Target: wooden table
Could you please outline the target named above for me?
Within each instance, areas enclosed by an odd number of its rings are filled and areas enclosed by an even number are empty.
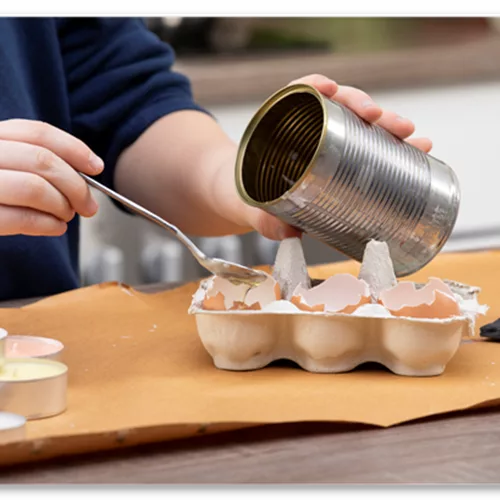
[[[357,425],[313,423],[274,425],[139,447],[106,453],[59,459],[54,461],[0,470],[0,484],[59,483],[123,484],[128,483],[194,484],[199,483],[435,483],[500,483],[500,408],[481,411],[430,419],[386,429]],[[29,301],[14,301],[0,306],[16,307]],[[146,291],[158,291],[166,286],[146,287]]]

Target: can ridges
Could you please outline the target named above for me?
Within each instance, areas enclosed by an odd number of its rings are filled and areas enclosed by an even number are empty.
[[[440,250],[449,237],[457,220],[460,198],[458,179],[447,165],[394,136],[378,125],[367,123],[348,108],[323,96],[316,90],[302,84],[281,89],[261,107],[246,130],[238,151],[236,178],[238,193],[247,204],[261,208],[360,262],[366,245],[371,239],[388,242],[397,277],[407,276],[427,264]]]

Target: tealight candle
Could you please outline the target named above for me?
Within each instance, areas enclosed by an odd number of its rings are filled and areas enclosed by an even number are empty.
[[[57,361],[42,359],[12,358],[6,358],[3,366],[0,370],[0,409],[22,415],[28,420],[48,417],[56,415],[66,410],[67,373],[67,366]]]
[[[39,358],[56,360],[60,360],[64,346],[60,341],[53,339],[35,336],[17,335],[8,335],[5,340],[5,357],[10,358]]]
[[[25,434],[26,418],[20,415],[7,412],[0,412],[0,445],[24,440]]]

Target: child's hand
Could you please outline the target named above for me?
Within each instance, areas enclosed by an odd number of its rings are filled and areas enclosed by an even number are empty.
[[[314,87],[325,96],[344,105],[368,122],[376,123],[391,133],[425,152],[430,152],[433,143],[427,138],[408,138],[415,131],[415,126],[409,119],[401,117],[395,113],[381,108],[364,91],[348,86],[340,86],[325,76],[319,75],[310,75],[294,81],[290,84],[303,83]],[[300,232],[261,210],[251,207],[246,207],[246,217],[252,227],[264,236],[274,240],[281,240],[289,237],[300,236]]]
[[[344,105],[353,111],[359,116],[365,120],[372,123],[376,123],[394,135],[402,139],[406,139],[408,143],[428,153],[432,147],[432,143],[430,139],[426,138],[407,138],[414,133],[415,126],[409,119],[401,117],[392,111],[382,109],[364,91],[348,86],[339,86],[335,82],[324,76],[320,75],[310,75],[291,82],[293,84],[299,83],[311,85],[327,97]]]
[[[97,211],[98,207],[86,183],[77,170],[94,176],[103,170],[103,163],[85,144],[71,135],[45,123],[28,120],[0,120],[0,235],[9,235],[22,234],[36,236],[60,236],[67,230],[67,224],[77,213],[83,216],[93,216]]]

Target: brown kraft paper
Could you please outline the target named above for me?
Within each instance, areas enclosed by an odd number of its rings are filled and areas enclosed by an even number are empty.
[[[0,326],[12,334],[40,335],[57,339],[65,344],[64,361],[69,367],[68,410],[60,416],[27,423],[27,441],[0,446],[0,465],[4,465],[177,438],[262,424],[308,421],[353,422],[386,427],[424,417],[466,409],[500,400],[500,344],[478,340],[464,342],[441,377],[413,378],[394,375],[383,369],[360,369],[345,374],[313,374],[291,366],[274,366],[251,372],[231,372],[217,370],[199,340],[194,319],[187,311],[198,284],[192,283],[170,291],[146,295],[121,284],[105,284],[77,290],[49,298],[19,309],[0,309]],[[487,316],[479,318],[477,327],[500,317],[500,252],[442,254],[410,280],[423,282],[430,277],[450,279],[481,287],[480,302],[491,306]],[[348,262],[311,268],[311,277],[325,278],[339,272],[358,273],[360,264]]]

